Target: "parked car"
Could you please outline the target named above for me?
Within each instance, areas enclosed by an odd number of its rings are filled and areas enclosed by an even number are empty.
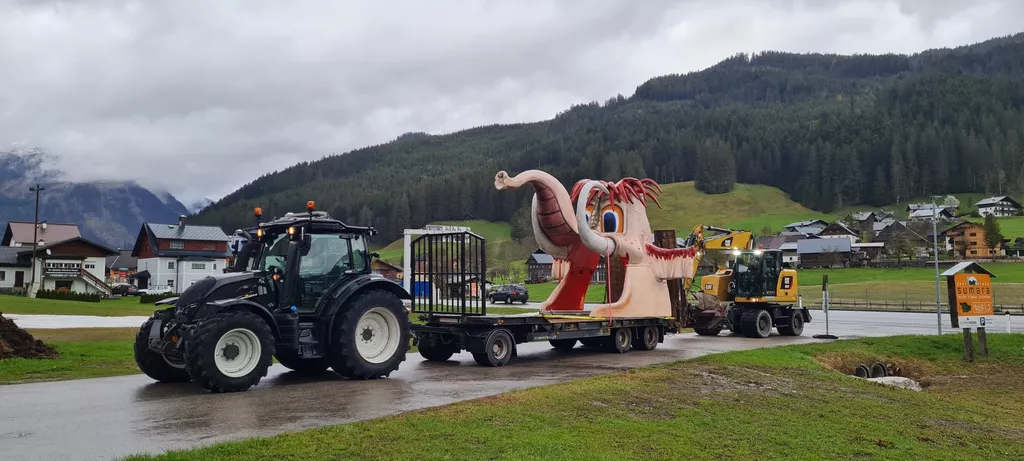
[[[515,302],[527,303],[529,297],[528,290],[521,285],[515,284],[510,285],[501,285],[491,292],[489,294],[489,302],[493,304],[499,302],[499,301],[508,304]]]
[[[111,291],[113,295],[132,296],[137,296],[140,294],[138,288],[133,285],[125,283],[121,283],[113,286]]]

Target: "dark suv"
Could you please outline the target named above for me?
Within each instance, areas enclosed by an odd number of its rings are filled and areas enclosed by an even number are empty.
[[[521,302],[522,304],[526,304],[529,296],[526,288],[521,285],[503,285],[498,287],[489,294],[489,302],[493,304],[501,301],[507,304],[514,302]]]

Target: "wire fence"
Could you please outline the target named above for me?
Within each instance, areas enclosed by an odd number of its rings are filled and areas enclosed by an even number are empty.
[[[829,308],[833,310],[860,310],[883,311],[924,312],[935,312],[936,306],[935,302],[905,300],[901,301],[878,301],[847,299],[830,299]],[[1019,314],[1024,315],[1024,303],[1020,304],[996,304],[993,311],[997,314],[1008,312],[1012,314]],[[805,297],[803,301],[804,306],[810,308],[822,308],[822,303],[821,299],[809,300]],[[949,312],[949,303],[941,303],[942,312]]]

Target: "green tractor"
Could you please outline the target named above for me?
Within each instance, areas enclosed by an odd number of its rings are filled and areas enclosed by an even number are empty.
[[[410,346],[410,320],[403,299],[411,298],[401,285],[372,273],[367,238],[377,232],[372,227],[354,227],[316,211],[313,202],[307,203],[307,213],[292,213],[257,226],[255,238],[242,230],[247,241],[236,256],[230,271],[198,280],[176,297],[156,302],[161,308],[141,326],[134,345],[135,360],[143,372],[159,382],[192,382],[211,392],[245,391],[265,377],[274,357],[285,367],[300,373],[323,373],[329,368],[349,379],[374,379],[389,376],[404,361]],[[257,220],[262,213],[256,208]]]

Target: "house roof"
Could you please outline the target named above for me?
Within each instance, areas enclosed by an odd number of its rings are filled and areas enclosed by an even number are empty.
[[[890,225],[897,221],[891,219],[887,219],[873,223],[873,231],[878,232],[882,231]]]
[[[996,276],[976,262],[968,261],[964,261],[955,265],[941,274],[941,276],[950,276],[961,272],[978,273],[987,274],[994,278],[997,277]]]
[[[798,242],[786,242],[781,245],[778,249],[782,251],[796,251],[798,248]]]
[[[815,235],[821,232],[825,227],[813,226],[796,226],[798,227],[786,228],[791,229],[795,232],[807,235]]]
[[[59,224],[45,223],[46,228],[39,227],[37,239],[46,243],[63,241],[73,239],[81,236],[78,226],[74,224]],[[26,243],[31,244],[33,240],[33,234],[35,226],[33,222],[23,222],[13,221],[8,223],[2,241],[2,245],[6,246],[10,246],[12,242]]]
[[[847,252],[851,251],[852,245],[849,239],[841,238],[832,238],[828,239],[805,239],[797,242],[797,254],[818,254],[828,251]]]
[[[909,218],[925,218],[923,217],[931,218],[935,213],[944,214],[950,216],[954,215],[948,209],[943,207],[939,207],[936,212],[936,209],[923,209],[912,211],[909,216]]]
[[[27,261],[19,261],[19,255],[25,252],[24,248],[10,247],[3,246],[5,247],[0,247],[0,266],[31,266],[31,263]]]
[[[782,236],[763,236],[757,238],[757,245],[762,248],[767,249],[779,249],[786,241],[786,237]]]
[[[884,242],[868,242],[866,243],[854,243],[850,246],[855,249],[860,248],[884,248]]]
[[[101,250],[109,255],[114,255],[118,254],[118,251],[99,243],[88,240],[81,237],[49,243],[36,248],[37,254],[40,252],[44,252],[49,249],[76,241],[89,245]],[[33,249],[29,248],[27,249],[22,249],[22,252],[31,254]]]
[[[925,210],[929,210],[935,207],[941,209],[950,208],[945,205],[941,205],[929,203],[913,203],[907,205],[907,211]]]
[[[858,212],[852,213],[851,217],[856,221],[863,221],[875,215],[875,213],[870,211],[866,211],[864,212]]]
[[[183,226],[176,224],[143,223],[147,226],[155,238],[160,239],[186,240],[189,241],[210,241],[227,242],[229,238],[220,227],[214,226],[207,226],[187,224]]]
[[[859,232],[853,230],[841,222],[839,221],[835,221],[827,226],[822,232],[830,230],[836,230],[844,232],[849,235],[858,236]]]
[[[1015,206],[1019,208],[1022,205],[1016,201],[1008,196],[997,196],[993,197],[989,197],[981,200],[975,204],[979,207],[994,206],[998,204],[1003,201],[1006,201]]]
[[[131,250],[121,250],[118,255],[109,256],[106,258],[105,265],[108,268],[118,268],[137,269],[138,263],[137,258],[133,257]]]
[[[538,264],[544,265],[553,264],[553,258],[551,255],[544,253],[534,253],[529,257],[532,259]]]
[[[824,227],[828,225],[828,222],[820,219],[813,219],[811,220],[801,221],[788,224],[784,228],[804,227],[813,226],[819,226]]]

